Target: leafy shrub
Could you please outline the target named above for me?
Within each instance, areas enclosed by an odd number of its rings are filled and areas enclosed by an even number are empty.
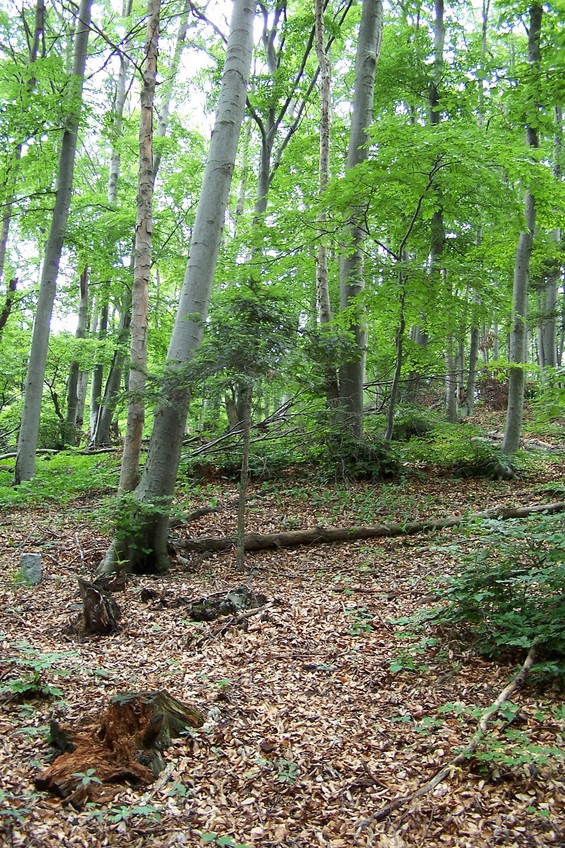
[[[433,424],[428,414],[423,410],[413,406],[398,407],[395,416],[394,425],[392,437],[394,440],[407,442],[414,437],[421,437],[426,435],[433,429]]]
[[[488,441],[480,440],[471,440],[471,451],[473,456],[455,465],[453,471],[455,475],[464,478],[484,477],[493,480],[509,480],[514,478],[515,474],[514,469],[508,458],[499,450],[493,447]]]
[[[345,481],[352,480],[380,480],[392,477],[398,474],[400,469],[399,459],[396,451],[393,447],[382,439],[365,437],[359,438],[354,436],[347,430],[340,428],[332,428],[329,434],[327,442],[327,451],[329,460],[335,471],[335,476]]]
[[[534,422],[544,424],[561,419],[565,419],[565,369],[545,369],[543,382],[536,389],[532,406]]]
[[[466,555],[458,573],[439,582],[437,587],[446,604],[432,614],[434,622],[448,632],[472,639],[477,650],[486,656],[497,657],[536,645],[544,658],[545,670],[554,674],[565,671],[565,594],[563,590],[565,583],[565,529],[561,515],[516,520],[483,522],[478,526],[479,542]]]
[[[404,458],[410,461],[437,464],[457,476],[466,478],[481,477],[496,480],[513,479],[514,470],[507,457],[480,435],[480,430],[471,424],[457,425],[442,423],[437,425],[425,436],[412,438],[403,451]]]

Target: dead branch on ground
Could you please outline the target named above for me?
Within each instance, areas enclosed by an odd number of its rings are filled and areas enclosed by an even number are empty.
[[[525,661],[520,670],[500,694],[494,702],[482,715],[477,730],[468,744],[459,755],[438,771],[431,779],[418,789],[409,795],[397,798],[392,801],[377,811],[367,819],[361,822],[357,829],[358,833],[373,822],[380,821],[402,807],[427,794],[447,778],[451,776],[456,769],[473,756],[487,732],[489,722],[498,712],[502,706],[514,692],[522,686],[536,660],[538,652],[536,646],[531,646]]]
[[[526,507],[500,507],[464,515],[456,515],[441,519],[409,522],[402,524],[396,523],[347,527],[317,527],[300,530],[266,534],[251,533],[245,535],[244,546],[247,551],[261,550],[306,544],[329,543],[339,541],[352,541],[370,538],[403,536],[436,531],[451,527],[455,527],[472,520],[491,519],[504,520],[514,518],[521,518],[536,514],[551,514],[565,511],[565,503],[560,502]],[[172,542],[175,548],[193,551],[223,551],[235,548],[236,542],[235,537],[205,537],[196,539],[176,540]]]

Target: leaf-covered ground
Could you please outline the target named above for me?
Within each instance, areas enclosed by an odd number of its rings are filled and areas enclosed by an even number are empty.
[[[367,820],[390,800],[411,793],[454,756],[476,730],[475,716],[493,702],[517,667],[479,660],[472,651],[403,636],[400,620],[431,601],[427,578],[458,567],[460,551],[472,549],[473,540],[461,532],[279,550],[247,556],[253,586],[274,601],[265,613],[249,617],[247,630],[232,628],[218,634],[215,624],[193,624],[177,602],[240,585],[234,553],[180,557],[169,577],[133,579],[117,598],[122,610],[122,629],[114,636],[77,641],[66,630],[79,608],[76,574],[91,578],[108,541],[92,520],[93,501],[80,497],[67,506],[5,511],[0,523],[2,581],[2,655],[0,686],[31,671],[10,661],[24,657],[41,675],[41,682],[62,689],[62,700],[3,701],[0,716],[0,842],[10,846],[200,846],[205,844],[295,848],[369,846],[547,846],[564,844],[564,775],[558,758],[532,763],[471,762],[417,802],[381,821]],[[118,787],[110,802],[78,811],[33,788],[33,775],[50,760],[45,730],[53,714],[66,725],[99,715],[115,692],[160,689],[207,711],[207,724],[166,751],[167,768],[149,789]],[[559,460],[508,483],[455,480],[430,474],[410,477],[401,485],[356,484],[349,488],[288,483],[257,485],[251,493],[248,529],[264,532],[322,524],[343,524],[433,517],[503,505],[550,502],[552,482],[562,479]],[[515,698],[520,707],[512,722],[531,748],[562,747],[563,705],[559,690],[529,686]],[[227,535],[235,531],[234,487],[226,484],[217,492],[219,509],[176,531],[179,535]],[[13,579],[21,551],[42,551],[45,580],[36,588],[19,587]],[[503,738],[503,722],[493,723],[493,744]],[[192,508],[209,504],[209,493],[201,489],[202,500],[185,505]],[[143,587],[154,590],[152,599],[142,602]]]

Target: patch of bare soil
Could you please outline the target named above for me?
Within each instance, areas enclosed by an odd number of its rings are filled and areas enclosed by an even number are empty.
[[[3,701],[0,720],[1,838],[6,846],[49,848],[57,846],[200,846],[204,844],[294,848],[370,846],[462,846],[466,848],[563,845],[564,776],[556,760],[536,765],[468,762],[416,803],[381,820],[364,823],[390,800],[413,792],[463,747],[476,729],[476,720],[464,707],[479,714],[495,700],[517,666],[493,664],[445,646],[401,641],[399,620],[431,601],[425,578],[458,567],[457,545],[468,548],[472,541],[455,529],[442,534],[293,548],[247,555],[251,586],[275,602],[241,626],[218,628],[218,622],[192,622],[185,607],[162,599],[196,599],[240,585],[243,577],[235,571],[235,552],[181,557],[166,578],[133,578],[116,598],[123,612],[118,633],[102,638],[76,638],[67,628],[80,603],[76,574],[91,580],[107,541],[88,521],[79,502],[76,514],[45,509],[2,516],[2,605],[0,686],[31,671],[10,661],[27,641],[42,684],[60,687],[63,700]],[[206,713],[205,725],[174,741],[164,754],[165,769],[153,784],[140,788],[116,786],[107,802],[78,809],[34,788],[33,777],[50,762],[45,730],[53,716],[65,726],[97,717],[117,692],[163,690]],[[255,487],[247,529],[264,532],[310,526],[427,518],[503,505],[550,502],[542,485],[561,475],[557,462],[542,478],[496,483],[427,478],[411,479],[401,486],[354,485],[347,491],[333,487]],[[526,687],[514,700],[520,707],[513,724],[535,745],[560,746],[559,692]],[[226,486],[219,501],[232,504],[173,531],[179,535],[232,535],[235,527],[234,490]],[[12,581],[22,550],[42,551],[45,580],[36,588],[20,587]],[[501,739],[501,724],[495,721],[492,732]],[[455,546],[449,553],[438,546],[443,542]],[[59,651],[69,654],[49,665]],[[446,704],[459,706],[441,713]]]

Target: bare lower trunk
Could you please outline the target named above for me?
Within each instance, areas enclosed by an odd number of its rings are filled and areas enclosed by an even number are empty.
[[[77,430],[77,420],[79,408],[79,391],[80,363],[75,360],[70,364],[67,388],[67,405],[64,438],[64,444],[75,445],[79,443],[79,434]],[[78,322],[75,338],[80,339],[85,339],[88,320],[88,268],[85,268],[80,276],[80,300]]]
[[[243,407],[243,436],[242,457],[238,503],[237,526],[237,566],[239,571],[245,571],[245,529],[246,507],[249,478],[249,458],[251,423],[251,413],[252,391],[250,386],[245,386],[241,392]]]
[[[347,252],[340,260],[340,296],[341,310],[350,312],[348,324],[353,340],[352,350],[347,361],[341,366],[339,377],[340,405],[340,415],[342,423],[354,436],[361,437],[363,425],[363,391],[366,349],[366,330],[361,295],[364,289],[363,246],[364,238],[363,219],[365,210],[353,207],[350,211]],[[380,51],[383,21],[383,9],[381,0],[363,0],[362,16],[358,34],[354,92],[347,163],[348,171],[368,158],[368,143],[367,128],[372,124],[373,116],[374,86],[378,59]]]

